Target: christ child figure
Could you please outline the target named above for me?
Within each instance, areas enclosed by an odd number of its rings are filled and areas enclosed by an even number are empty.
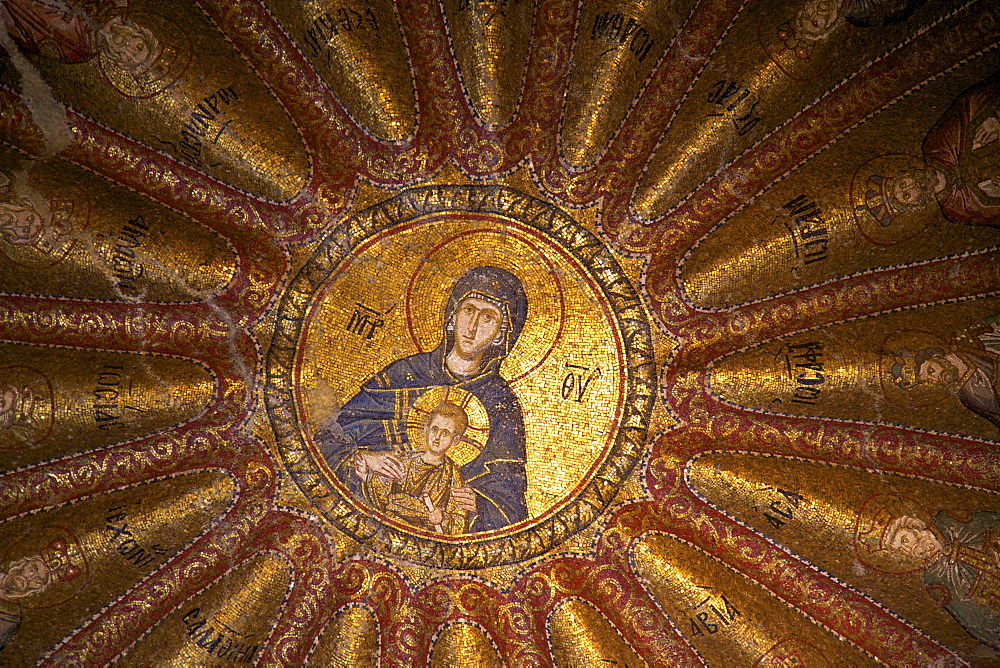
[[[381,466],[377,469],[369,466],[364,456],[355,457],[355,472],[363,481],[363,493],[368,502],[387,515],[418,527],[446,534],[453,535],[467,532],[469,513],[460,507],[452,492],[464,486],[460,468],[447,454],[447,450],[461,440],[468,426],[468,416],[463,408],[454,403],[442,402],[430,412],[424,430],[426,445],[425,450],[401,454],[387,454],[382,456]]]

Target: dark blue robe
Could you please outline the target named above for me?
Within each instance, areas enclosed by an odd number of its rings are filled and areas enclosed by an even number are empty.
[[[455,377],[445,366],[443,346],[432,352],[416,354],[393,362],[362,385],[361,390],[344,405],[337,419],[342,435],[335,435],[329,430],[322,431],[315,437],[322,453],[341,481],[359,498],[363,498],[360,481],[353,471],[353,455],[359,450],[378,452],[411,450],[406,428],[407,414],[418,397],[432,388],[447,385],[462,388],[477,397],[484,406],[490,421],[489,437],[483,449],[475,459],[461,467],[463,481],[477,493],[477,514],[470,528],[471,533],[499,528],[527,519],[524,424],[520,404],[506,381],[497,372],[500,360],[493,360],[481,374],[468,378]]]

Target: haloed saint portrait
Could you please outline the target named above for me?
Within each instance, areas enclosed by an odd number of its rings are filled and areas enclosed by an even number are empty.
[[[553,206],[508,188],[469,186],[438,186],[411,190],[353,216],[331,232],[295,276],[283,296],[268,357],[265,401],[277,451],[301,490],[335,527],[374,549],[431,565],[476,568],[529,559],[587,526],[612,500],[645,451],[655,387],[655,373],[646,308],[611,253],[598,238]]]

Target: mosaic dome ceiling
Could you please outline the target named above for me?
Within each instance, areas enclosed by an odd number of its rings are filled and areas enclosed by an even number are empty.
[[[0,665],[232,665],[1000,665],[1000,53],[1000,4],[922,0],[1,0],[0,86]]]

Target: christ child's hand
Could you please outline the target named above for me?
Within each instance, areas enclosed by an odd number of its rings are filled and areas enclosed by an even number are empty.
[[[429,523],[433,526],[438,527],[443,524],[444,514],[442,509],[434,506],[429,494],[424,494],[422,499],[427,509]]]
[[[362,479],[366,479],[368,474],[368,467],[364,457],[361,453],[357,453],[354,455],[353,462],[354,472],[357,477]]]

